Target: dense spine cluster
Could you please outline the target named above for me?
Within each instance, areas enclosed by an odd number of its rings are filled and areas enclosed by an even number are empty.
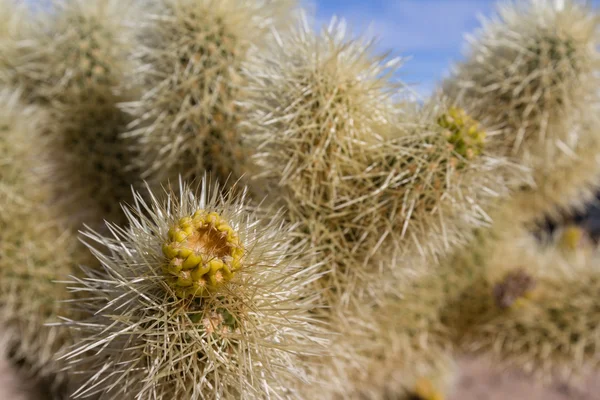
[[[248,150],[242,146],[238,125],[243,118],[237,102],[245,96],[241,66],[251,52],[261,51],[269,37],[270,29],[285,27],[294,5],[294,0],[267,1],[218,0],[163,0],[157,2],[147,18],[143,21],[139,34],[139,48],[133,53],[138,66],[131,74],[131,78],[143,91],[141,98],[125,107],[136,118],[128,135],[133,138],[139,156],[136,163],[145,178],[157,183],[174,180],[180,175],[187,179],[200,179],[206,169],[222,182],[234,183],[245,173]]]
[[[203,180],[200,192],[196,194],[186,185],[167,195],[164,201],[158,200],[158,194],[150,194],[151,202],[147,203],[136,193],[136,207],[126,211],[129,228],[108,225],[112,238],[87,231],[88,244],[103,266],[104,272],[90,270],[88,276],[71,283],[89,296],[83,300],[91,320],[72,321],[71,326],[86,337],[65,357],[75,370],[81,371],[80,386],[74,395],[84,397],[95,395],[108,399],[131,398],[141,399],[204,398],[252,398],[270,396],[291,396],[300,385],[314,378],[301,361],[317,353],[325,354],[325,339],[318,324],[312,323],[310,313],[318,297],[308,286],[318,277],[316,266],[307,265],[305,250],[289,238],[289,230],[274,213],[263,222],[247,209],[246,200],[233,194],[221,195],[219,189]]]
[[[517,163],[531,169],[531,178],[521,183],[519,192],[515,195],[513,211],[524,222],[538,222],[547,214],[556,217],[558,213],[581,208],[594,195],[599,179],[598,151],[600,143],[595,132],[598,101],[597,74],[600,58],[597,46],[597,14],[579,1],[531,1],[500,5],[497,17],[486,22],[473,40],[467,60],[456,67],[454,73],[444,84],[444,90],[470,113],[495,133],[490,139],[489,150],[496,154],[509,156]]]
[[[248,115],[244,125],[248,144],[259,149],[253,158],[261,171],[256,177],[265,179],[272,200],[287,208],[287,218],[300,226],[298,233],[327,255],[328,262],[324,267],[331,271],[324,283],[336,287],[335,295],[341,298],[368,288],[368,281],[362,275],[385,246],[406,256],[438,256],[467,237],[470,229],[488,223],[486,209],[491,198],[506,194],[506,185],[501,175],[492,173],[503,168],[503,160],[481,154],[485,135],[463,111],[450,109],[436,103],[420,109],[401,109],[393,97],[401,88],[390,79],[400,60],[389,60],[383,55],[377,55],[371,42],[350,36],[343,24],[334,20],[319,33],[314,32],[306,18],[300,18],[299,26],[289,34],[280,36],[267,53],[257,55],[246,64],[245,73],[248,77],[250,98],[244,105]]]

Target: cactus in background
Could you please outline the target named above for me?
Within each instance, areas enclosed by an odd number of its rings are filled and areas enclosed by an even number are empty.
[[[4,330],[10,330],[17,339],[11,341],[10,360],[21,368],[28,380],[44,380],[51,384],[50,390],[59,392],[66,381],[66,376],[56,357],[72,338],[64,327],[48,326],[44,324],[58,321],[58,316],[66,313],[66,307],[59,301],[69,298],[66,285],[55,282],[67,277],[77,261],[83,261],[75,234],[64,228],[64,218],[51,203],[51,187],[47,184],[49,167],[46,156],[48,142],[40,133],[40,126],[45,122],[40,111],[22,104],[17,94],[1,91],[0,96],[0,310],[0,320]]]
[[[554,217],[561,211],[580,208],[592,197],[600,179],[600,171],[597,156],[600,149],[600,141],[595,131],[597,123],[593,117],[598,104],[596,69],[600,60],[596,36],[598,21],[597,14],[581,2],[574,0],[547,1],[529,0],[524,2],[503,4],[499,9],[498,18],[486,22],[473,43],[467,61],[458,65],[453,75],[444,85],[445,91],[494,133],[490,138],[489,150],[494,153],[511,156],[516,163],[532,168],[532,181],[522,183],[521,192],[515,196],[512,209],[524,222],[539,222],[547,213]]]
[[[13,23],[12,30],[17,38],[14,45],[20,49],[20,57],[15,57],[8,53],[2,54],[3,73],[10,77],[2,82],[8,86],[20,86],[26,100],[46,104],[70,106],[92,97],[91,101],[109,101],[113,95],[128,64],[126,56],[128,48],[129,34],[124,25],[133,11],[131,2],[104,1],[62,0],[53,0],[48,8],[42,8],[26,16],[33,21],[27,26],[23,17]],[[37,27],[27,29],[31,25]]]
[[[111,0],[107,1],[57,0],[52,2],[50,9],[41,9],[30,16],[36,26],[23,32],[24,22],[15,28],[19,33],[19,40],[10,42],[18,53],[8,52],[0,56],[5,85],[20,85],[27,100],[44,106],[51,116],[45,129],[47,136],[52,137],[53,152],[56,156],[56,201],[67,211],[76,227],[83,222],[98,226],[104,218],[117,219],[122,215],[117,203],[130,197],[130,185],[138,179],[136,175],[125,171],[131,155],[125,143],[119,136],[128,121],[124,113],[116,107],[117,103],[126,99],[126,94],[119,92],[123,75],[129,66],[126,57],[130,44],[130,29],[124,25],[133,11],[132,2]]]
[[[598,367],[600,360],[597,350],[599,327],[595,294],[598,290],[597,252],[582,247],[566,251],[560,244],[561,240],[545,245],[540,244],[529,233],[500,225],[479,232],[468,247],[460,248],[438,266],[420,266],[380,282],[379,290],[386,293],[373,303],[357,302],[331,323],[341,335],[333,344],[332,352],[338,356],[322,366],[329,373],[324,387],[341,398],[363,398],[440,399],[451,393],[456,371],[453,359],[458,354],[487,354],[508,366],[518,367],[544,379],[569,378]]]
[[[295,4],[294,0],[267,1],[219,0],[161,0],[140,29],[140,46],[134,54],[139,67],[130,76],[143,91],[142,98],[127,105],[126,109],[136,118],[128,135],[134,138],[139,157],[136,164],[142,172],[143,177],[157,183],[175,179],[180,175],[189,180],[201,178],[206,169],[222,182],[234,183],[246,172],[245,161],[248,149],[242,146],[237,126],[242,116],[236,101],[243,97],[244,80],[240,73],[241,65],[250,52],[261,51],[272,28],[286,26],[289,22],[288,17]]]
[[[318,390],[328,394],[322,398],[367,399],[391,398],[407,400],[411,399],[438,400],[451,391],[458,373],[454,360],[454,340],[439,314],[445,303],[448,293],[459,291],[462,284],[461,279],[451,274],[438,273],[432,269],[415,266],[409,272],[404,264],[403,273],[398,277],[377,280],[379,284],[377,288],[387,294],[369,302],[361,301],[333,316],[331,326],[340,335],[335,337],[331,350],[337,357],[323,361],[320,375],[325,377]],[[304,398],[318,398],[316,392],[308,392]],[[390,285],[386,290],[382,282]]]
[[[572,254],[565,254],[563,249],[554,245],[544,247],[536,243],[519,244],[513,238],[500,241],[486,250],[484,267],[485,271],[484,279],[474,282],[470,301],[456,303],[461,313],[469,312],[476,315],[473,324],[462,326],[458,344],[463,350],[490,353],[505,364],[516,366],[546,379],[553,379],[558,375],[567,378],[585,371],[588,367],[597,368],[600,362],[597,349],[600,328],[596,298],[600,276],[600,271],[597,266],[597,252],[579,248],[571,250]],[[476,306],[480,311],[472,313]]]
[[[81,332],[84,338],[67,356],[72,369],[83,375],[77,396],[99,395],[103,398],[252,398],[268,396],[292,396],[296,386],[312,377],[307,363],[310,355],[324,352],[324,338],[309,314],[318,296],[307,286],[319,276],[317,267],[302,265],[306,250],[291,241],[288,229],[277,215],[269,214],[263,222],[248,210],[245,195],[223,194],[204,179],[197,198],[187,185],[180,186],[177,195],[170,190],[163,202],[152,194],[149,205],[137,193],[135,207],[127,211],[129,229],[108,224],[113,237],[104,237],[93,232],[85,233],[91,249],[105,267],[101,275],[92,270],[88,277],[71,283],[79,290],[89,294],[85,303],[93,319],[72,322],[73,329]]]

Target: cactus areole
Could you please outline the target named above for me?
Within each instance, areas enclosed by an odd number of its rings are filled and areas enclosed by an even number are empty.
[[[199,297],[207,295],[231,279],[240,265],[244,250],[238,236],[230,226],[218,213],[199,210],[191,216],[183,217],[168,232],[168,239],[164,244],[162,249],[166,259],[162,269],[167,277],[167,282],[179,298]]]

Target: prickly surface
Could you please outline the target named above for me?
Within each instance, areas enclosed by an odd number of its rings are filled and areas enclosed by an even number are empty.
[[[452,77],[445,82],[444,89],[452,98],[491,131],[488,150],[495,154],[510,156],[513,161],[530,169],[532,174],[528,180],[520,183],[514,200],[506,206],[512,208],[516,218],[527,223],[538,222],[547,215],[554,218],[563,211],[578,211],[591,197],[597,188],[600,170],[597,154],[600,147],[595,131],[598,100],[596,71],[600,60],[596,34],[598,26],[597,12],[578,0],[556,1],[528,0],[499,5],[497,17],[485,22],[473,41],[466,61],[457,66]]]
[[[244,80],[240,73],[241,65],[251,51],[261,51],[272,27],[285,27],[289,22],[287,17],[295,3],[291,0],[273,1],[213,0],[158,0],[149,18],[140,25],[139,49],[134,55],[139,67],[130,78],[144,91],[140,101],[130,103],[125,107],[136,119],[129,135],[134,138],[140,156],[136,163],[146,179],[160,183],[170,179],[175,181],[180,173],[186,179],[200,179],[207,169],[221,182],[234,183],[244,173],[247,149],[242,146],[237,126],[242,116],[236,102],[243,98]]]
[[[47,140],[40,132],[44,115],[40,110],[22,105],[17,94],[0,91],[0,211],[0,305],[0,322],[4,328],[11,331],[15,339],[11,341],[10,358],[31,381],[46,380],[50,391],[58,395],[66,381],[66,375],[58,357],[72,339],[71,335],[65,328],[45,325],[58,322],[58,317],[65,314],[65,306],[60,302],[70,297],[65,285],[54,281],[65,279],[74,269],[77,261],[82,259],[76,233],[65,228],[64,218],[53,205],[48,177]]]
[[[97,228],[102,226],[103,219],[115,220],[124,219],[117,203],[130,199],[130,186],[138,179],[133,171],[125,171],[132,156],[127,143],[118,136],[129,122],[126,115],[115,106],[131,94],[121,91],[123,74],[128,67],[127,53],[131,44],[130,31],[126,24],[133,11],[132,1],[109,1],[57,0],[31,14],[33,28],[20,33],[18,44],[19,55],[3,61],[9,64],[0,69],[7,76],[6,85],[20,85],[27,100],[45,106],[50,116],[44,129],[51,142],[56,168],[55,202],[69,215],[73,225],[78,228],[85,223]],[[25,23],[21,23],[17,30],[22,31]]]
[[[81,374],[76,397],[97,394],[101,399],[119,399],[132,392],[139,399],[208,398],[261,398],[271,396],[293,396],[301,382],[315,379],[309,367],[312,355],[325,351],[323,337],[309,312],[314,306],[318,295],[310,290],[309,284],[318,278],[318,268],[299,262],[305,255],[303,247],[291,243],[289,228],[281,224],[281,218],[271,212],[263,222],[247,209],[246,200],[223,193],[204,179],[201,193],[195,195],[187,185],[181,185],[175,192],[147,194],[152,202],[146,203],[140,194],[136,194],[135,207],[127,212],[129,227],[124,229],[110,224],[111,238],[91,232],[85,234],[90,246],[105,268],[103,273],[89,271],[89,276],[71,284],[89,295],[83,301],[84,307],[94,315],[93,319],[70,322],[84,337],[66,357]],[[181,275],[186,267],[194,279],[206,278],[211,288],[200,293],[198,289],[191,291]],[[221,269],[213,273],[204,269],[216,261]],[[186,259],[176,265],[166,262],[185,255]],[[202,260],[194,254],[193,249],[201,249]],[[180,275],[173,281],[173,272]],[[219,272],[224,279],[218,283]],[[226,278],[227,266],[231,274]],[[243,248],[243,257],[238,253]]]
[[[595,13],[582,2],[571,0],[558,2],[548,1],[528,0],[524,2],[500,4],[496,18],[485,21],[472,43],[467,61],[457,66],[454,75],[446,83],[447,88],[465,107],[470,114],[487,125],[501,130],[501,134],[496,136],[496,145],[504,148],[497,150],[521,156],[528,152],[545,151],[541,144],[557,139],[567,140],[566,132],[550,130],[554,123],[596,97],[593,72],[598,62],[598,52],[594,47],[596,26]]]
[[[397,61],[375,53],[370,42],[363,38],[354,38],[346,31],[343,23],[333,20],[329,27],[318,33],[312,31],[306,19],[301,19],[299,27],[288,35],[282,35],[267,54],[258,54],[245,66],[252,97],[245,106],[249,115],[244,125],[249,146],[259,149],[254,158],[261,178],[267,182],[271,197],[287,208],[287,219],[299,225],[298,235],[309,240],[326,255],[331,272],[324,284],[335,287],[332,296],[344,297],[368,288],[370,281],[361,277],[372,259],[387,246],[397,251],[435,257],[460,241],[469,230],[461,227],[485,224],[485,198],[506,193],[504,183],[489,173],[502,165],[501,161],[480,155],[471,160],[458,154],[464,150],[461,139],[443,136],[452,127],[448,118],[439,124],[437,119],[442,118],[444,106],[437,103],[420,110],[401,110],[392,102],[392,95],[400,87],[388,77],[397,66]]]

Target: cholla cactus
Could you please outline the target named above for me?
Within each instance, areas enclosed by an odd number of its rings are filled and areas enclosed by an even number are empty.
[[[112,239],[88,231],[89,246],[105,268],[100,277],[92,270],[89,277],[75,282],[76,290],[90,293],[85,305],[93,317],[91,321],[72,322],[73,328],[81,331],[84,338],[68,355],[72,369],[83,374],[82,383],[74,396],[84,397],[96,394],[103,398],[169,399],[176,398],[253,398],[269,396],[293,396],[296,385],[311,378],[304,364],[314,352],[322,352],[323,339],[309,314],[318,294],[307,291],[308,284],[318,278],[318,268],[299,264],[305,250],[291,242],[287,229],[274,214],[264,224],[248,211],[244,197],[223,196],[204,179],[198,198],[184,185],[179,188],[180,198],[170,191],[163,203],[151,194],[152,201],[149,205],[136,193],[136,208],[126,211],[130,227],[125,229],[109,224]]]
[[[526,182],[514,202],[513,212],[520,213],[525,221],[537,221],[546,214],[556,215],[557,208],[573,209],[580,206],[592,196],[600,175],[597,157],[600,143],[595,132],[596,121],[592,119],[598,104],[596,69],[600,60],[596,35],[598,20],[596,13],[577,0],[557,1],[529,0],[517,3],[506,3],[499,8],[499,18],[487,22],[472,45],[468,60],[457,67],[453,77],[446,82],[445,90],[494,133],[490,138],[489,150],[497,154],[512,156],[519,164],[531,167],[533,182]]]
[[[67,105],[75,105],[91,96],[91,101],[109,101],[114,93],[114,89],[120,82],[121,76],[127,67],[127,62],[125,57],[130,39],[123,25],[132,11],[131,2],[69,0],[53,0],[51,9],[41,10],[27,17],[35,20],[38,29],[23,30],[27,25],[21,21],[12,29],[17,33],[20,58],[8,53],[2,55],[3,74],[12,74],[11,79],[5,79],[5,84],[21,86],[27,99],[32,101],[57,103]]]
[[[450,274],[436,274],[433,270],[416,270],[404,275],[402,280],[390,279],[394,290],[378,301],[358,302],[341,313],[333,316],[332,325],[339,334],[332,346],[332,351],[337,357],[325,361],[320,373],[326,381],[320,385],[319,390],[329,394],[324,398],[365,399],[380,399],[385,398],[404,399],[441,400],[444,394],[451,392],[455,382],[457,368],[454,361],[454,343],[451,333],[440,316],[448,294],[460,290],[460,280]],[[305,398],[318,398],[315,393],[309,392]]]
[[[501,223],[492,230],[481,230],[469,247],[459,249],[439,266],[418,269],[388,280],[387,286],[379,288],[387,294],[377,303],[357,303],[350,316],[344,315],[334,324],[344,335],[334,343],[336,357],[327,367],[332,391],[344,398],[380,398],[391,394],[398,398],[442,398],[451,392],[455,370],[453,359],[458,352],[489,354],[506,365],[515,366],[549,380],[558,377],[571,377],[592,368],[597,368],[600,360],[596,351],[599,325],[594,294],[597,290],[599,272],[596,266],[597,253],[583,248],[572,249],[569,255],[555,243],[544,247],[527,233],[504,228]],[[353,382],[343,387],[341,382]]]
[[[385,145],[389,148],[381,152],[374,168],[380,176],[378,186],[385,189],[379,201],[383,203],[392,202],[387,208],[386,217],[392,217],[391,235],[397,234],[393,242],[393,248],[417,248],[419,253],[439,257],[459,245],[466,243],[473,229],[485,226],[491,221],[489,214],[495,207],[497,199],[508,194],[507,184],[519,171],[508,164],[505,160],[491,156],[486,152],[486,132],[461,109],[444,107],[444,101],[434,99],[404,122],[404,126],[397,130],[397,137]]]
[[[301,18],[300,26],[287,35],[280,35],[269,52],[259,54],[247,63],[245,71],[251,96],[244,105],[249,115],[244,124],[249,145],[258,148],[255,160],[262,172],[256,176],[269,182],[273,198],[279,199],[288,208],[287,219],[300,224],[298,232],[329,256],[333,280],[325,283],[335,285],[337,297],[354,291],[351,286],[358,282],[364,287],[366,280],[359,277],[375,254],[390,240],[398,250],[436,256],[463,238],[469,230],[463,227],[485,224],[484,197],[506,193],[504,183],[489,172],[500,166],[501,161],[480,155],[484,135],[475,124],[457,109],[450,109],[446,115],[438,103],[415,112],[404,110],[404,116],[394,105],[392,97],[398,87],[388,77],[396,69],[397,59],[383,63],[385,56],[373,55],[372,43],[349,37],[343,24],[334,21],[319,34],[313,33],[306,18]]]
[[[365,145],[381,138],[379,127],[383,133],[390,128],[394,112],[390,98],[395,87],[386,83],[386,69],[380,63],[385,57],[372,55],[372,43],[351,39],[346,32],[344,24],[335,21],[319,35],[313,33],[304,14],[299,20],[300,24],[288,34],[279,35],[268,51],[256,54],[245,66],[249,97],[243,105],[249,116],[243,124],[247,133],[248,145],[259,149],[256,159],[257,166],[264,172],[257,176],[271,182],[272,199],[279,198],[289,208],[288,219],[301,224],[300,228],[317,248],[326,250],[329,255],[337,254],[339,260],[346,259],[350,264],[363,262],[354,253],[365,253],[364,249],[353,248],[358,237],[364,233],[357,222],[352,220],[357,214],[348,215],[340,206],[351,199],[364,198],[370,193],[352,193],[352,198],[342,198],[340,191],[346,193],[352,189],[344,179],[347,175],[361,173],[368,164]],[[388,66],[393,72],[396,63],[391,61]]]
[[[49,10],[40,10],[29,18],[35,19],[39,26],[19,33],[20,40],[13,44],[18,54],[10,51],[0,57],[5,84],[21,85],[28,100],[44,105],[52,115],[45,130],[48,136],[53,138],[53,153],[57,155],[56,180],[57,202],[63,205],[76,225],[82,223],[101,224],[103,217],[118,218],[120,210],[115,204],[129,198],[130,186],[136,179],[124,171],[131,153],[119,135],[128,121],[123,113],[115,105],[126,98],[117,90],[127,66],[126,56],[130,40],[126,21],[132,10],[132,2],[112,1],[55,0]],[[26,26],[23,21],[15,30]]]
[[[571,250],[580,256],[570,257],[564,254],[564,250],[554,246],[546,247],[530,243],[520,244],[513,239],[500,241],[486,251],[484,264],[485,278],[473,284],[475,295],[471,297],[470,306],[466,307],[467,302],[456,304],[464,312],[472,312],[476,303],[479,311],[474,323],[465,328],[458,342],[467,351],[488,352],[507,364],[520,367],[543,378],[550,379],[560,375],[567,377],[585,371],[585,367],[597,368],[600,362],[597,349],[600,325],[598,321],[598,306],[595,300],[599,282],[600,272],[597,267],[597,253],[577,249]]]
[[[180,174],[187,179],[200,178],[206,170],[213,173],[221,182],[235,182],[245,171],[244,164],[247,150],[241,144],[237,126],[241,116],[239,108],[235,103],[242,96],[243,80],[240,69],[250,50],[255,51],[263,47],[271,28],[284,26],[289,22],[287,18],[295,2],[291,0],[270,1],[218,0],[161,0],[153,13],[143,25],[140,34],[141,46],[135,54],[139,67],[131,78],[143,89],[143,98],[125,107],[136,119],[129,135],[134,137],[139,154],[138,165],[144,177],[160,183],[175,178]]]
[[[39,110],[22,106],[17,95],[0,92],[0,297],[0,322],[4,329],[11,330],[18,339],[11,342],[10,354],[12,362],[21,366],[29,380],[46,379],[52,384],[51,390],[59,390],[66,379],[56,357],[69,342],[70,335],[64,328],[44,326],[48,323],[57,322],[59,314],[64,314],[64,306],[58,301],[68,299],[68,292],[65,286],[56,281],[67,277],[81,254],[74,233],[63,228],[64,218],[51,203],[50,188],[47,184],[48,165],[45,156],[47,140],[39,134],[42,120]]]

